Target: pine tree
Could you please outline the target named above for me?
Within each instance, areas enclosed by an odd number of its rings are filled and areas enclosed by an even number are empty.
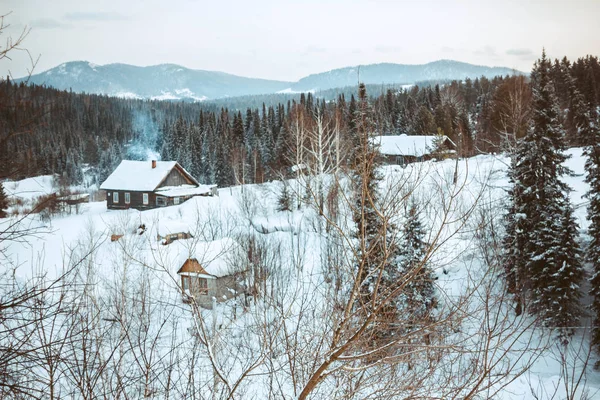
[[[399,255],[396,261],[400,267],[400,284],[404,285],[400,297],[396,303],[399,309],[403,309],[403,315],[409,315],[411,321],[420,321],[430,317],[430,313],[437,303],[434,282],[436,278],[427,259],[427,252],[426,233],[421,222],[419,213],[416,203],[412,202],[408,209],[402,232],[402,237],[399,247]]]
[[[406,320],[406,315],[402,312],[411,312],[411,307],[408,303],[409,299],[418,301],[415,296],[419,290],[417,281],[411,281],[405,288],[406,292],[400,290],[400,286],[405,279],[412,279],[402,273],[400,266],[401,256],[401,248],[398,243],[398,228],[388,220],[384,223],[380,222],[378,237],[373,237],[369,249],[373,255],[367,264],[370,268],[368,277],[366,278],[365,297],[369,311],[376,313],[374,326],[372,332],[372,337],[376,345],[382,345],[395,337],[403,327],[397,322],[401,319]],[[381,307],[376,312],[372,307]],[[414,309],[416,317],[418,306]],[[409,288],[409,284],[415,284]]]
[[[433,133],[437,132],[436,122],[432,113],[425,106],[421,106],[419,109],[417,114],[410,129],[410,134],[417,135],[430,135]]]
[[[381,228],[381,222],[375,209],[378,201],[378,194],[377,185],[381,179],[376,169],[376,152],[371,141],[372,133],[372,125],[369,106],[367,102],[365,85],[361,84],[359,88],[359,98],[353,118],[359,147],[356,148],[354,165],[355,201],[354,221],[357,226],[357,237],[361,242],[361,262],[365,262],[361,282],[377,264],[373,257],[372,246],[376,245]]]
[[[286,181],[284,181],[282,187],[280,195],[278,199],[277,210],[278,211],[291,211],[292,198],[291,195],[289,187]]]
[[[381,230],[382,221],[376,211],[378,204],[378,184],[382,179],[377,170],[378,164],[378,153],[372,140],[373,134],[372,130],[371,111],[367,101],[365,84],[360,84],[359,89],[359,99],[354,117],[354,122],[360,147],[356,148],[354,176],[356,206],[354,214],[354,221],[357,225],[357,237],[364,241],[364,246],[367,254],[372,254],[368,249],[375,245]],[[377,263],[369,259],[369,265],[365,273]]]
[[[190,131],[191,151],[191,168],[190,173],[198,180],[203,183],[207,183],[205,176],[205,165],[203,158],[204,137],[204,133],[202,130],[202,126],[201,124],[191,127]]]
[[[409,118],[407,117],[407,113],[406,108],[402,107],[398,112],[397,114],[397,118],[395,122],[396,129],[395,132],[396,135],[406,134],[409,128]]]
[[[360,303],[367,314],[375,313],[375,322],[370,334],[376,347],[385,343],[395,334],[394,322],[398,319],[398,308],[394,299],[388,298],[396,290],[399,279],[397,260],[396,228],[387,218],[382,216],[376,209],[380,206],[378,184],[382,180],[377,168],[379,163],[377,150],[372,140],[374,133],[371,110],[367,100],[365,84],[359,84],[359,98],[354,116],[354,123],[359,146],[355,154],[354,182],[355,186],[355,204],[353,217],[357,227],[358,248],[357,252],[357,278],[361,283],[360,291],[361,295]]]
[[[564,334],[569,335],[573,333],[572,324],[577,321],[582,315],[580,300],[582,293],[580,285],[584,277],[584,271],[581,263],[582,253],[576,239],[578,235],[578,226],[573,215],[573,209],[570,204],[568,196],[566,196],[565,203],[562,207],[563,214],[561,215],[556,252],[556,265],[557,269],[552,276],[552,281],[556,283],[546,288],[548,298],[552,303],[551,310],[556,313],[552,315],[552,320],[555,326],[561,327]]]
[[[544,52],[532,70],[533,110],[532,125],[528,134],[514,152],[509,173],[513,186],[509,194],[511,204],[507,218],[507,235],[504,241],[505,251],[505,266],[508,288],[531,303],[530,311],[538,315],[547,326],[571,326],[576,322],[580,305],[578,293],[573,290],[573,296],[564,297],[563,288],[578,287],[582,276],[581,265],[574,259],[566,262],[563,255],[565,242],[576,251],[577,245],[575,238],[577,230],[567,194],[570,188],[560,180],[561,175],[571,172],[562,165],[567,158],[564,154],[564,130],[560,122],[557,101],[549,75],[550,63]]]
[[[4,189],[2,182],[0,182],[0,218],[5,218],[7,215],[6,211],[8,208],[8,198]]]
[[[596,138],[594,132],[594,122],[596,115],[596,111],[594,107],[587,103],[585,96],[578,90],[576,79],[572,76],[567,67],[563,74],[566,81],[568,97],[569,100],[566,121],[570,129],[571,143],[576,145],[587,146],[593,145]]]
[[[592,142],[593,144],[585,148],[584,152],[587,157],[585,165],[586,173],[586,181],[589,185],[589,191],[585,194],[589,202],[587,209],[587,217],[590,222],[588,233],[591,239],[586,252],[586,260],[591,263],[592,273],[590,294],[592,298],[592,307],[593,327],[591,342],[596,351],[600,354],[600,142],[599,138],[600,132],[597,122],[591,121],[592,133],[595,138]]]
[[[511,163],[508,173],[510,188],[508,192],[509,206],[508,211],[504,218],[505,228],[505,235],[503,239],[503,243],[504,253],[503,257],[504,275],[506,281],[507,291],[515,296],[517,317],[522,313],[522,300],[517,277],[517,273],[524,270],[524,263],[527,257],[525,250],[526,245],[529,239],[528,233],[530,220],[528,220],[524,214],[519,213],[520,208],[524,206],[522,203],[524,187],[518,178],[517,171],[517,153],[511,156]]]

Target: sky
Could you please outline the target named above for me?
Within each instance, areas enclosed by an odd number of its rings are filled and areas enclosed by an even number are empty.
[[[30,71],[33,60],[38,60],[33,73],[39,73],[68,61],[84,60],[99,64],[124,63],[142,66],[171,63],[194,69],[220,71],[248,77],[293,81],[310,74],[348,66],[387,62],[406,64],[421,64],[441,59],[449,59],[487,66],[502,66],[528,72],[544,48],[550,57],[575,59],[589,54],[600,55],[600,0],[412,0],[313,0],[299,1],[277,0],[229,0],[225,1],[181,0],[0,0],[0,14],[7,14],[0,35],[0,55],[10,37],[14,42],[25,29],[29,31],[21,46],[25,51],[11,51],[6,58],[0,58],[0,76],[22,77]]]

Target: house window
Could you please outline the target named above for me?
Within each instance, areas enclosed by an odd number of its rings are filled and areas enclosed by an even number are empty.
[[[128,192],[127,191],[124,195],[124,199],[126,204],[130,204],[130,193]]]
[[[159,206],[166,206],[166,199],[167,198],[160,196],[156,198],[156,205]]]
[[[175,197],[173,201],[174,201],[174,205],[176,205],[180,204],[180,199],[179,197]]]
[[[204,295],[208,295],[208,278],[193,277],[187,276],[182,276],[182,288],[184,292],[187,291],[191,292],[195,294]]]
[[[149,203],[149,197],[148,193],[143,193],[143,203],[144,205],[148,205]]]
[[[201,295],[207,295],[208,293],[208,280],[205,278],[196,278],[194,284],[196,292]]]
[[[113,192],[113,203],[118,203],[119,201],[119,193],[117,192]]]

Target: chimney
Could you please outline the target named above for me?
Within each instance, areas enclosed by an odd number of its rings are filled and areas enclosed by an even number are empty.
[[[152,160],[152,169],[156,168],[156,160]]]

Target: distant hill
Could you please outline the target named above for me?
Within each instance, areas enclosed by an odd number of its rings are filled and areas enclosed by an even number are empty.
[[[472,79],[483,76],[490,78],[496,76],[503,75],[523,74],[523,72],[504,67],[491,67],[475,65],[451,60],[442,60],[420,65],[410,65],[385,63],[342,68],[318,74],[313,74],[301,79],[290,88],[294,91],[324,90],[334,88],[350,86],[356,86],[360,76],[360,81],[369,84],[411,84],[421,81],[438,81],[463,79],[468,77]]]
[[[292,83],[270,80],[249,78],[218,72],[189,69],[175,64],[167,64],[145,67],[134,66],[126,64],[118,64],[98,65],[84,61],[76,61],[62,64],[45,72],[31,76],[30,83],[43,84],[59,89],[99,94],[104,94],[117,97],[168,100],[188,99],[200,101],[208,99],[246,95],[273,93],[289,87]]]
[[[31,76],[29,82],[49,86],[59,89],[121,97],[164,100],[185,100],[200,101],[231,97],[277,93],[288,93],[312,91],[320,91],[357,85],[359,67],[348,67],[308,76],[296,82],[289,82],[242,77],[221,72],[188,69],[174,64],[166,64],[144,67],[121,64],[98,65],[85,61],[75,61],[62,64],[45,72]],[[447,60],[442,60],[420,65],[409,65],[385,63],[360,66],[360,80],[367,84],[411,84],[422,81],[438,81],[501,75],[522,74],[522,72],[503,67],[488,67]]]

